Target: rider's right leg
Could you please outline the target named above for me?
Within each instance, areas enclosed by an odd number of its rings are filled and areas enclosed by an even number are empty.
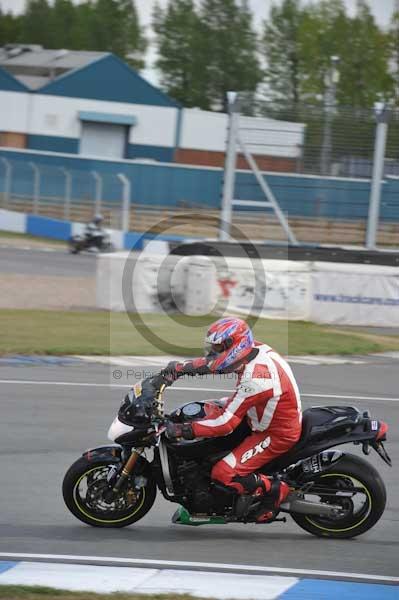
[[[269,430],[265,432],[256,432],[246,438],[241,444],[225,457],[213,466],[211,476],[213,480],[234,489],[242,496],[261,497],[264,510],[260,515],[261,520],[270,520],[278,510],[279,506],[288,496],[289,488],[286,483],[256,472],[270,461],[287,452],[296,442],[301,432],[287,440],[280,436],[276,437],[273,431]]]

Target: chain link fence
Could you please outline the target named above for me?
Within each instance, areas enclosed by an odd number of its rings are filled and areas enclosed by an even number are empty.
[[[231,223],[242,236],[259,242],[287,240],[287,227],[299,243],[309,244],[365,245],[367,239],[375,163],[377,119],[376,111],[333,106],[297,105],[291,108],[265,102],[247,105],[244,96],[239,98],[241,114],[238,119],[238,138],[235,142],[231,200],[237,202],[231,215]],[[0,155],[0,207],[78,222],[89,221],[96,212],[102,212],[109,227],[140,232],[153,228],[156,234],[157,223],[166,218],[193,215],[191,219],[174,232],[184,236],[217,237],[220,224],[226,221],[221,210],[221,196],[229,176],[229,167],[224,171],[179,165],[132,163],[126,166],[124,175],[95,164],[92,170],[75,168],[73,160],[57,160],[57,165],[40,162],[34,155],[15,157],[7,153]],[[376,246],[398,247],[399,243],[399,110],[390,110],[383,113],[387,123],[386,143],[382,163],[382,179],[376,188],[379,193]],[[282,228],[282,219],[275,209],[277,205],[288,225]],[[256,119],[247,117],[248,112],[257,115]],[[257,169],[250,166],[251,156]]]
[[[370,206],[377,201],[376,221],[377,226],[376,245],[397,246],[399,242],[399,111],[381,106],[369,110],[323,104],[313,105],[299,104],[290,107],[253,99],[244,94],[237,94],[231,109],[238,114],[235,134],[235,174],[225,173],[225,183],[230,176],[234,180],[230,200],[234,208],[230,223],[245,230],[256,224],[256,239],[285,239],[281,221],[273,208],[265,205],[274,199],[284,215],[298,243],[365,244],[370,226]],[[386,144],[381,157],[376,149],[378,124],[382,119],[387,126]],[[255,161],[257,169],[270,189],[270,194],[266,194],[254,169],[244,152],[245,148]],[[376,164],[380,159],[382,164],[381,181],[377,181],[373,192]],[[257,114],[257,119],[248,119],[247,114]],[[264,206],[249,206],[264,202]]]
[[[80,222],[90,221],[96,213],[102,213],[106,224],[110,227],[117,229],[123,229],[124,223],[124,211],[126,211],[126,194],[130,195],[130,182],[123,180],[120,176],[110,173],[100,173],[96,171],[86,171],[22,160],[15,160],[8,158],[0,157],[0,207],[16,211],[51,217],[57,219]]]

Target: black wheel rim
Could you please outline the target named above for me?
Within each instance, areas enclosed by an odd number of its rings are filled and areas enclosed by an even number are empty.
[[[73,499],[76,507],[82,514],[91,520],[102,524],[111,523],[115,524],[122,523],[135,515],[143,506],[145,499],[145,487],[135,490],[129,486],[125,489],[116,497],[108,502],[104,497],[104,493],[110,490],[109,489],[107,478],[111,466],[105,465],[99,465],[86,471],[80,476],[75,485],[73,491]]]

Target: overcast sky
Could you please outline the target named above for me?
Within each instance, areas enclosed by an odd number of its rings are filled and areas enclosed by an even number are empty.
[[[399,7],[399,0],[367,0],[376,18],[380,25],[384,26],[388,25],[395,6]],[[282,0],[248,0],[253,12],[256,25],[259,26],[268,15],[272,4],[279,4]],[[150,24],[153,7],[156,0],[135,0],[136,7],[139,11],[142,24],[148,28]],[[22,10],[25,4],[25,0],[0,0],[0,5],[3,9],[18,12]],[[149,53],[146,59],[149,68],[143,74],[156,84],[157,76],[151,68],[151,64],[155,56],[154,49],[151,47]],[[353,14],[356,6],[356,0],[344,0],[350,14]],[[158,0],[160,5],[166,5],[169,0]],[[83,0],[73,0],[77,3]]]
[[[398,0],[367,0],[380,24],[385,25],[389,22],[395,3],[399,4]],[[249,0],[256,19],[260,21],[266,17],[270,9],[270,6],[273,2],[278,4],[280,0]],[[149,22],[152,10],[155,0],[134,0],[138,8],[145,24]],[[25,4],[25,0],[0,0],[0,4],[2,8],[16,12],[20,11]],[[356,0],[344,0],[347,6],[349,11],[353,11],[356,4]],[[160,4],[166,5],[168,0],[159,0]],[[82,0],[75,0],[77,3]]]

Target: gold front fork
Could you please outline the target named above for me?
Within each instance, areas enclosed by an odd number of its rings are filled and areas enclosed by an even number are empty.
[[[136,463],[143,449],[136,449],[138,450],[133,450],[129,458],[123,468],[120,477],[116,483],[113,489],[115,493],[119,492],[122,486],[133,470]]]

